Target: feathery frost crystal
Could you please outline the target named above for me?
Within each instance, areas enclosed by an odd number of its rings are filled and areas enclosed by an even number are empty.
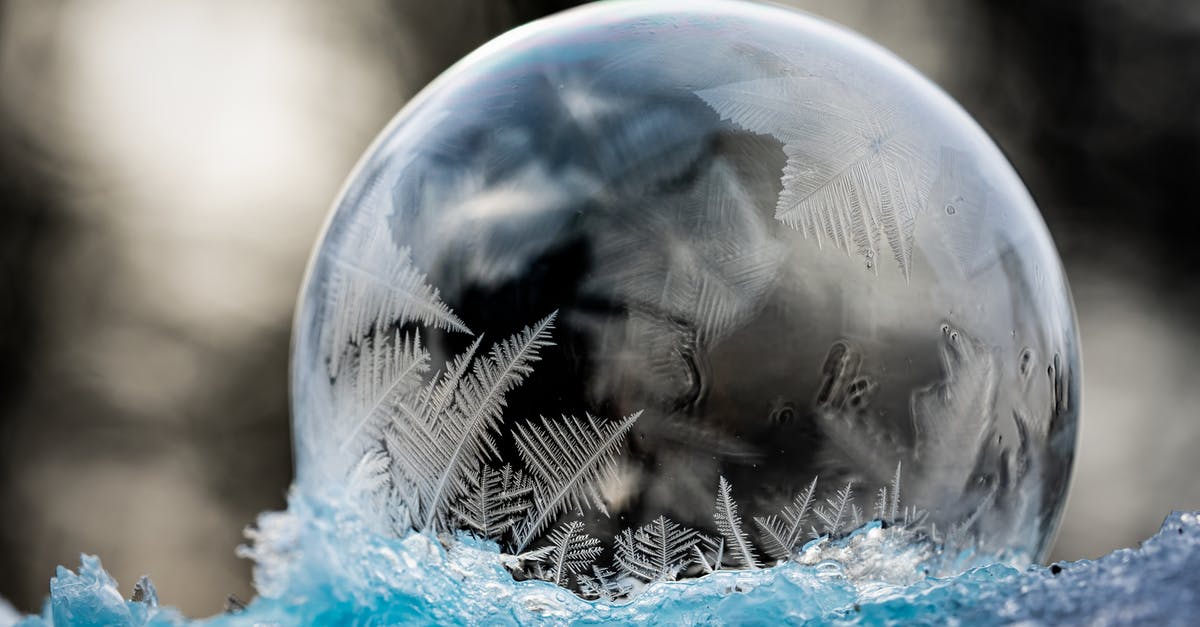
[[[397,538],[421,530],[458,543],[464,534],[499,545],[498,560],[518,579],[540,578],[602,602],[633,598],[650,584],[795,561],[814,540],[841,538],[875,520],[955,553],[1024,561],[1042,556],[1059,517],[1075,444],[1079,364],[1072,306],[1057,256],[1035,206],[1012,169],[977,125],[938,89],[887,52],[837,27],[782,8],[708,1],[611,3],[578,9],[519,29],[481,48],[424,90],[385,130],[348,181],[311,264],[299,308],[292,377],[299,490],[318,498],[351,503],[374,532]]]

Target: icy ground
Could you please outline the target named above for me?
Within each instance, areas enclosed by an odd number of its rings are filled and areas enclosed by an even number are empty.
[[[608,622],[650,624],[949,624],[1193,624],[1200,615],[1200,512],[1170,514],[1159,532],[1136,549],[1120,550],[1100,559],[1019,570],[1002,564],[979,567],[953,578],[926,577],[925,568],[948,557],[900,532],[871,523],[843,541],[814,543],[796,561],[757,571],[728,571],[693,580],[653,585],[632,602],[614,605],[585,601],[563,589],[541,581],[517,582],[501,565],[494,545],[462,538],[447,549],[440,539],[414,533],[403,539],[387,539],[370,533],[355,515],[293,495],[288,512],[264,514],[252,535],[254,546],[239,551],[256,561],[255,578],[260,596],[241,611],[195,621],[159,605],[151,583],[144,577],[127,598],[95,557],[85,556],[77,573],[61,567],[50,583],[50,596],[41,617],[29,617],[20,625],[255,625],[594,624]]]

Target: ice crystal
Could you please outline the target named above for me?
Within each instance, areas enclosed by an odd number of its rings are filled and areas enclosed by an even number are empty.
[[[715,508],[713,516],[717,526],[729,549],[728,555],[734,565],[745,568],[758,568],[760,563],[752,543],[743,528],[737,505],[731,494],[732,488],[726,478],[720,477]]]
[[[515,471],[507,463],[499,472],[480,461],[478,472],[468,474],[466,489],[455,504],[450,507],[462,525],[488,539],[498,540],[514,525],[518,522],[530,507],[530,497],[533,487],[521,471]]]
[[[693,551],[703,538],[694,530],[684,527],[668,519],[663,515],[635,530],[625,529],[617,536],[615,560],[623,573],[639,578],[646,582],[673,580],[694,558]]]
[[[603,511],[604,507],[598,489],[599,482],[612,471],[616,449],[621,445],[626,434],[640,415],[640,411],[620,421],[603,421],[589,415],[583,420],[565,417],[560,421],[541,420],[539,424],[532,422],[517,426],[516,439],[519,454],[537,478],[533,495],[534,508],[531,515],[515,533],[515,543],[519,551],[564,508],[582,509],[585,502]]]
[[[779,515],[770,515],[766,517],[757,517],[753,520],[761,532],[769,553],[777,559],[783,559],[789,556],[798,545],[805,530],[804,526],[813,504],[818,478],[814,477],[808,487],[796,496],[793,503],[786,506]]]
[[[911,274],[915,227],[931,187],[935,158],[918,138],[919,129],[902,111],[878,102],[852,97],[842,86],[810,76],[747,80],[697,92],[723,117],[748,130],[771,135],[782,141],[787,160],[781,177],[783,189],[776,204],[776,218],[821,243],[826,240],[844,251],[857,253],[869,262],[879,256],[881,239],[886,240],[905,276]]]
[[[584,524],[577,520],[564,523],[547,535],[548,549],[538,562],[537,574],[540,578],[560,586],[569,586],[576,574],[592,566],[594,560],[603,550],[599,545],[599,540],[584,533]]]

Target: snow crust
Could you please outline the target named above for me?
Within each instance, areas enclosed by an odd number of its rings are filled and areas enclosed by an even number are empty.
[[[41,615],[26,618],[20,625],[209,625],[214,626],[348,624],[392,625],[627,624],[765,624],[798,623],[850,625],[921,624],[1189,624],[1200,612],[1200,512],[1170,514],[1159,532],[1138,548],[1117,551],[1101,559],[1022,569],[999,563],[976,566],[952,578],[930,576],[950,560],[970,560],[970,555],[947,556],[926,540],[902,529],[871,523],[840,541],[813,541],[794,561],[759,570],[721,571],[699,579],[653,584],[632,601],[619,605],[585,601],[566,590],[542,581],[516,581],[505,568],[495,545],[464,536],[439,538],[415,532],[398,540],[371,533],[363,520],[347,508],[293,494],[288,511],[263,514],[239,553],[255,561],[255,583],[260,596],[242,610],[192,622],[170,608],[159,607],[152,584],[143,579],[130,601],[95,557],[85,555],[77,572],[60,567],[50,583],[50,596]]]

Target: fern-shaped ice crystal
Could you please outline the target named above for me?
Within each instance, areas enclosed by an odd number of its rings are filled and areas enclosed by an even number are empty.
[[[937,157],[915,131],[915,125],[883,103],[873,103],[836,82],[816,75],[759,79],[734,83],[696,92],[722,117],[751,132],[771,135],[782,142],[787,161],[782,174],[782,190],[776,205],[776,218],[820,243],[827,241],[841,249],[865,257],[868,268],[875,269],[880,257],[881,240],[885,238],[906,278],[911,270],[916,218],[924,211],[936,169]]]
[[[814,512],[824,525],[827,535],[838,535],[854,516],[853,510],[854,506],[853,499],[853,481],[850,481],[833,496],[827,497],[824,504],[816,507]]]
[[[761,564],[751,541],[743,528],[737,505],[731,494],[732,489],[730,483],[721,475],[719,483],[714,513],[713,517],[719,532],[724,537],[727,554],[735,566],[743,568],[760,568]]]
[[[416,485],[422,529],[444,528],[453,497],[471,490],[468,473],[486,453],[498,457],[497,445],[489,432],[498,430],[505,403],[505,396],[532,372],[532,364],[539,359],[539,350],[553,344],[548,338],[556,315],[552,314],[536,324],[496,345],[484,357],[473,359],[479,340],[468,351],[451,362],[445,375],[431,382],[412,408],[400,407],[404,419],[402,427],[390,432],[399,452],[396,458],[405,473]]]
[[[693,548],[694,562],[699,565],[705,574],[710,574],[721,569],[724,561],[724,547],[725,541],[723,537],[719,538],[710,538],[706,536],[701,536],[700,541]]]
[[[377,441],[381,431],[391,420],[395,405],[418,390],[423,382],[423,376],[428,372],[430,355],[422,346],[417,334],[396,332],[392,334],[377,330],[364,339],[357,348],[357,358],[336,377],[333,393],[341,420],[350,426],[339,448],[347,450],[360,440]]]
[[[576,575],[580,594],[587,599],[604,601],[610,603],[630,593],[632,589],[632,584],[619,578],[616,572],[608,568],[592,565],[590,574],[580,573]]]
[[[549,550],[540,563],[539,574],[541,578],[560,586],[568,586],[575,574],[589,567],[603,550],[598,539],[584,533],[584,522],[575,520],[558,527],[547,536]]]
[[[811,510],[814,501],[818,478],[814,477],[806,489],[797,494],[793,502],[785,507],[778,516],[755,517],[754,521],[760,532],[768,554],[777,559],[786,559],[800,543],[804,532],[804,524]]]
[[[588,415],[583,419],[564,417],[559,420],[531,420],[516,426],[515,439],[518,452],[535,481],[530,517],[513,532],[517,550],[521,550],[555,519],[563,509],[568,507],[581,511],[586,504],[607,514],[598,485],[614,471],[616,454],[629,430],[640,415],[640,411],[619,420],[605,420]]]
[[[396,247],[391,238],[389,228],[370,220],[352,222],[347,228],[346,236],[349,241],[343,248],[355,252],[354,256],[336,256],[332,258],[328,288],[327,307],[336,314],[323,342],[330,357],[332,374],[339,372],[340,348],[346,342],[357,342],[374,330],[386,329],[396,324],[416,323],[469,334],[470,330],[441,299],[438,290],[427,283],[425,274],[413,265],[409,248]]]
[[[354,495],[372,495],[377,493],[385,487],[388,482],[388,473],[391,466],[390,458],[382,447],[372,447],[365,452],[351,470],[348,479],[349,492]]]
[[[521,471],[514,471],[509,463],[497,470],[480,461],[477,469],[466,476],[467,489],[451,507],[456,519],[464,526],[489,539],[497,540],[516,523],[530,506],[529,497],[533,489],[532,485]]]
[[[879,489],[875,507],[875,517],[879,520],[893,523],[898,521],[900,496],[901,468],[902,462],[898,462],[895,471],[893,479],[890,486],[883,486]]]
[[[616,537],[615,554],[616,563],[627,573],[647,582],[675,579],[679,572],[694,559],[693,550],[702,538],[696,530],[679,525],[662,515],[653,521],[633,531],[626,529]]]

